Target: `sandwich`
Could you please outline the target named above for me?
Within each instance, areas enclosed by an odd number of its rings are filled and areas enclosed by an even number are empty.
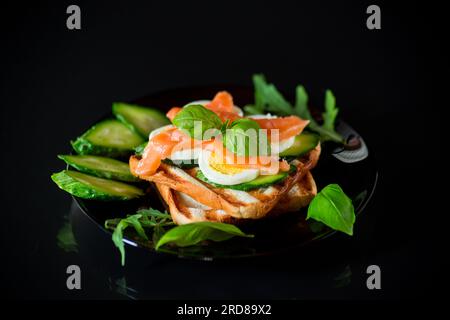
[[[269,114],[244,116],[242,110],[234,104],[233,97],[226,90],[216,94],[212,100],[202,100],[189,103],[183,107],[173,107],[166,115],[173,123],[157,129],[150,133],[148,142],[142,153],[131,156],[129,160],[131,173],[138,178],[152,182],[158,191],[173,219],[177,225],[203,221],[223,222],[235,224],[297,211],[303,207],[307,206],[317,193],[317,188],[311,171],[319,160],[321,148],[318,135],[307,131],[308,121],[296,116],[279,117]]]

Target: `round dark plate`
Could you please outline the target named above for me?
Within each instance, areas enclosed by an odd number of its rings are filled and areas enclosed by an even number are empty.
[[[302,210],[299,212],[286,214],[276,218],[254,221],[239,227],[245,232],[255,234],[255,238],[236,238],[222,242],[213,242],[189,247],[164,249],[164,253],[190,258],[209,260],[220,258],[235,258],[268,255],[306,245],[337,233],[322,224],[311,220],[305,221],[306,211]],[[360,147],[353,150],[345,150],[331,143],[323,145],[322,152],[318,165],[312,172],[319,190],[331,183],[336,183],[340,185],[353,202],[358,220],[364,218],[360,216],[369,201],[375,189],[377,181],[377,170],[374,162],[362,137]],[[217,91],[226,90],[232,94],[237,105],[242,106],[253,102],[253,89],[249,87],[243,87],[230,85],[195,87],[170,90],[150,95],[132,102],[166,111],[174,106],[182,106],[191,101],[212,98]],[[103,227],[105,220],[135,213],[139,207],[151,207],[163,210],[164,206],[156,192],[151,191],[149,195],[140,200],[121,202],[102,202],[75,198],[76,202],[84,213],[105,232],[111,232]],[[338,121],[337,130],[345,137],[358,136],[358,133],[343,121]],[[126,238],[125,242],[134,246],[140,247],[144,250],[154,251],[151,245],[140,242],[136,239]]]

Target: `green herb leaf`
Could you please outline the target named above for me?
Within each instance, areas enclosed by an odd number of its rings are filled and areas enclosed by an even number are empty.
[[[114,231],[112,236],[112,240],[115,245],[119,250],[121,255],[121,262],[122,266],[125,265],[125,252],[123,240],[123,232],[129,225],[127,221],[125,220],[121,220],[117,225]]]
[[[144,209],[138,210],[136,214],[130,215],[123,219],[110,219],[105,221],[105,227],[114,230],[112,237],[112,241],[119,250],[121,255],[121,264],[125,265],[125,249],[123,241],[124,231],[130,226],[132,226],[136,232],[138,237],[146,241],[149,241],[144,228],[154,228],[152,238],[158,240],[165,231],[164,227],[170,226],[174,225],[170,215],[159,211],[155,209],[150,208],[148,209]]]
[[[309,128],[314,131],[320,134],[322,141],[332,141],[340,143],[344,143],[342,136],[334,130],[334,124],[338,111],[335,105],[335,100],[333,94],[328,90],[325,97],[325,111],[323,114],[324,121],[323,125],[318,124],[312,116],[308,108],[308,95],[304,87],[300,85],[296,87],[296,101],[295,106],[291,105],[276,88],[273,84],[267,83],[263,75],[255,74],[253,79],[255,94],[255,101],[254,105],[248,105],[243,108],[249,114],[261,114],[265,112],[271,112],[281,116],[296,115],[304,119],[310,120]]]
[[[230,127],[231,123],[232,122],[228,119],[224,122],[223,122],[220,130],[223,136],[225,133],[226,129]]]
[[[267,109],[268,111],[275,112],[279,114],[287,116],[293,114],[293,109],[290,104],[277,89],[273,84],[267,83],[264,76],[256,74],[258,75],[254,75],[253,79],[255,90],[255,106],[260,109]]]
[[[260,110],[254,105],[246,105],[245,107],[244,105],[244,109],[246,113],[246,114],[253,115],[261,114],[265,111],[264,110]]]
[[[270,153],[270,144],[268,141],[267,136],[259,133],[260,125],[254,120],[246,118],[242,118],[234,121],[231,124],[223,134],[223,144],[226,148],[239,156],[255,156],[263,153],[266,155]],[[266,145],[265,149],[261,148]]]
[[[252,78],[255,90],[254,89],[254,94],[255,106],[254,104],[255,111],[259,110],[259,113],[262,113],[264,109],[265,100],[264,93],[265,88],[267,85],[264,75],[260,74],[254,74]]]
[[[198,222],[196,223],[191,223],[177,226],[169,230],[161,237],[156,246],[157,251],[162,246],[168,243],[173,243],[181,247],[194,245],[204,240],[221,241],[227,240],[235,236],[248,237],[253,237],[253,235],[246,234],[234,225],[224,223],[212,222]]]
[[[315,119],[312,117],[308,108],[308,100],[309,98],[307,93],[305,89],[302,85],[298,85],[296,88],[296,96],[295,111],[297,115],[304,119],[309,120],[310,120],[310,123],[316,123]]]
[[[215,129],[220,130],[222,126],[222,122],[218,116],[212,111],[208,109],[201,105],[190,105],[183,108],[175,117],[172,122],[176,127],[188,133],[191,137],[195,139],[202,140],[205,132],[211,129]],[[201,130],[195,130],[194,128],[201,123]]]
[[[351,200],[343,191],[339,185],[335,184],[330,184],[320,191],[313,199],[309,205],[306,220],[311,218],[322,223],[335,230],[341,231],[349,235],[353,235],[353,225],[355,221],[355,214],[353,205]]]
[[[326,129],[330,130],[334,130],[334,126],[335,120],[339,110],[336,106],[336,101],[334,96],[331,90],[327,90],[325,96],[325,113],[322,114],[324,120],[323,127]]]

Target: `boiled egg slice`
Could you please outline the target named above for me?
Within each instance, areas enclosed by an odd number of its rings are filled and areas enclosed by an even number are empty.
[[[195,148],[188,148],[180,150],[175,150],[172,152],[168,158],[169,159],[175,162],[176,161],[180,163],[192,163],[191,160],[197,160],[202,149],[199,147]],[[154,130],[149,134],[149,140],[150,140],[155,136],[160,133],[164,131],[176,127],[173,125],[167,125],[162,127],[161,127]]]
[[[199,168],[208,180],[215,183],[225,185],[235,185],[253,180],[258,177],[260,173],[259,169],[247,169],[234,166],[230,164],[226,164],[220,159],[216,156],[214,152],[207,150],[202,150],[199,156],[198,161]]]
[[[269,113],[265,114],[263,114],[251,115],[247,116],[252,119],[272,119],[279,118],[275,115],[272,115]]]
[[[271,143],[271,149],[273,154],[275,154],[280,153],[289,148],[294,144],[295,140],[295,136],[279,141],[279,143],[278,144],[274,143]]]

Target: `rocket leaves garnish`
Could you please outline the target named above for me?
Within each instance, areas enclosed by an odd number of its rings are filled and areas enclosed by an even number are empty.
[[[150,208],[139,210],[133,215],[129,215],[125,218],[111,219],[105,221],[105,228],[114,230],[112,237],[112,239],[115,245],[119,250],[121,254],[121,264],[125,265],[125,250],[123,240],[123,235],[126,228],[133,227],[139,239],[142,240],[149,241],[146,230],[153,229],[159,234],[163,231],[165,227],[172,226],[174,225],[170,215],[159,211],[155,209]]]
[[[237,227],[233,225],[219,222],[202,222],[186,224],[173,227],[175,225],[169,213],[150,208],[137,211],[136,214],[129,215],[125,218],[110,219],[105,221],[105,226],[107,229],[114,230],[112,237],[113,242],[120,252],[121,256],[121,264],[125,266],[125,257],[124,234],[126,228],[131,227],[135,230],[135,238],[140,241],[150,243],[157,250],[162,246],[170,243],[181,247],[194,245],[206,240],[219,241],[224,241],[236,236],[247,237],[253,237],[253,235],[246,234]]]
[[[291,105],[276,88],[273,84],[267,83],[264,76],[260,74],[254,74],[253,79],[255,93],[254,104],[245,106],[245,111],[249,114],[262,114],[266,112],[271,112],[281,116],[296,115],[302,118],[310,121],[309,128],[314,131],[320,134],[322,141],[333,141],[339,143],[344,143],[343,137],[335,131],[334,126],[339,109],[336,107],[335,98],[331,91],[327,89],[325,96],[325,111],[322,115],[324,120],[321,126],[312,116],[308,108],[308,96],[306,91],[303,86],[299,85],[296,89],[296,101],[295,106]]]

